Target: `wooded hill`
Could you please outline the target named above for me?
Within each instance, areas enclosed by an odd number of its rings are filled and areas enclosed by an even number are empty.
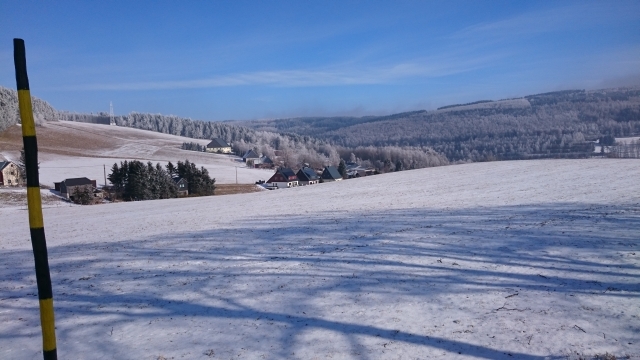
[[[20,120],[17,91],[0,86],[0,132],[15,124],[20,123]],[[38,98],[32,97],[32,105],[35,123],[39,124],[45,121],[59,120],[58,111],[52,107],[49,103]]]
[[[221,138],[232,144],[233,149],[239,154],[251,149],[270,157],[275,158],[275,151],[279,150],[280,157],[286,167],[298,167],[305,162],[316,168],[321,168],[327,165],[337,165],[341,159],[354,159],[361,162],[363,166],[371,166],[381,169],[385,169],[385,163],[402,163],[403,168],[421,168],[449,164],[445,157],[426,147],[401,147],[392,146],[351,148],[333,145],[324,140],[320,140],[309,136],[294,134],[283,134],[257,130],[225,122],[214,122],[194,120],[171,115],[149,114],[133,112],[125,116],[115,116],[115,121],[118,126],[123,126],[200,139]],[[109,117],[107,113],[89,114],[81,114],[62,111],[56,111],[47,104],[53,110],[36,112],[35,104],[41,100],[33,98],[35,116],[47,120],[62,120],[105,124],[109,124]],[[0,87],[0,91],[7,99],[8,116],[2,120],[5,125],[0,131],[20,121],[17,115],[17,98],[14,90]]]
[[[433,111],[415,111],[383,116],[351,117],[315,117],[253,121],[215,122],[193,120],[170,115],[135,113],[114,117],[117,125],[201,139],[221,138],[233,145],[234,150],[240,153],[250,149],[271,157],[278,149],[287,166],[297,166],[304,163],[320,168],[325,165],[337,165],[341,159],[350,160],[382,170],[400,162],[403,169],[430,167],[456,162],[541,158],[574,158],[591,156],[594,148],[592,141],[604,136],[623,137],[640,135],[640,88],[619,88],[593,91],[573,90],[547,93],[497,101],[484,100],[466,104],[445,106]],[[108,113],[80,114],[57,111],[44,101],[34,98],[34,113],[37,121],[52,120],[65,120],[109,124]],[[0,87],[0,131],[19,121],[15,91]]]
[[[435,111],[418,111],[382,116],[352,117],[320,117],[283,119],[241,122],[245,126],[260,130],[273,131],[311,136],[339,146],[354,148],[366,146],[428,147],[446,155],[448,161],[476,161],[554,157],[588,157],[593,150],[591,141],[606,135],[621,137],[640,135],[640,88],[620,88],[593,91],[575,90],[561,91],[528,96],[522,98],[497,101],[484,100],[468,104],[444,106]]]

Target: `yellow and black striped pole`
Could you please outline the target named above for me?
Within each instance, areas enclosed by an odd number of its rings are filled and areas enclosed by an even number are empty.
[[[43,356],[45,360],[57,360],[57,351],[52,290],[44,228],[39,184],[37,142],[26,65],[26,60],[24,40],[20,39],[14,39],[14,60],[20,113],[24,147],[27,184],[27,194],[30,232],[35,262],[36,277],[38,290],[41,324],[43,340]]]

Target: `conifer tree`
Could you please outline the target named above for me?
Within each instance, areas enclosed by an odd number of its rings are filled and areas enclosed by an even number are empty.
[[[404,170],[403,168],[403,164],[399,159],[396,163],[395,167],[395,171],[400,171]]]
[[[347,176],[346,165],[344,161],[345,160],[340,160],[339,166],[338,167],[338,171],[343,178],[343,179],[347,179]]]

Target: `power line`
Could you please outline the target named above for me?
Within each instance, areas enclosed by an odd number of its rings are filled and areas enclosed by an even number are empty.
[[[77,166],[59,167],[45,167],[41,166],[40,168],[57,169],[77,168],[97,167],[104,166],[102,165],[90,165],[88,166]]]
[[[114,117],[113,106],[111,101],[110,104],[110,114],[109,112],[110,120],[110,125],[114,126],[115,125],[116,125]]]

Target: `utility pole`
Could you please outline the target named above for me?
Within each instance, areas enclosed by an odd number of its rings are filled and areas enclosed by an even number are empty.
[[[106,178],[106,166],[107,165],[103,164],[104,178],[104,185],[105,189],[107,185]]]
[[[236,168],[236,184],[238,184],[237,169],[238,169],[236,165],[235,170]]]

